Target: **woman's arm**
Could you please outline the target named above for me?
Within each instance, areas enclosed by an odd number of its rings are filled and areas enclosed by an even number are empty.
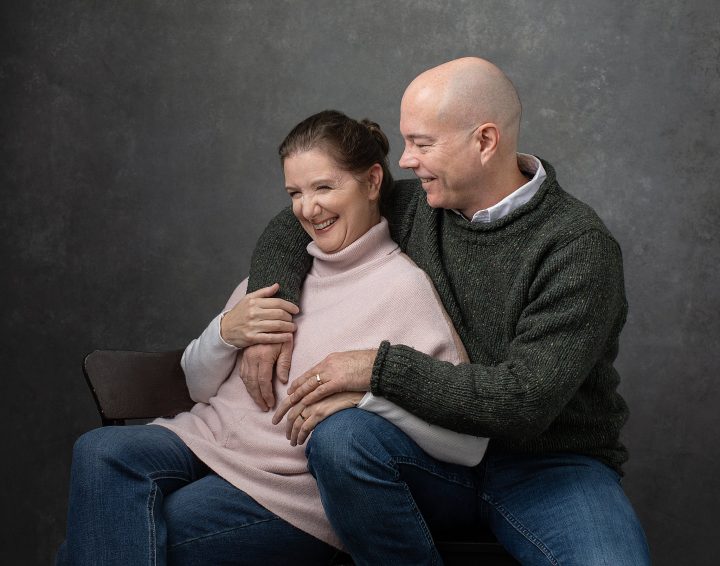
[[[278,344],[291,341],[295,326],[291,321],[292,315],[297,314],[297,307],[289,302],[273,297],[277,289],[276,285],[260,289],[252,293],[246,293],[247,278],[234,291],[222,312],[213,320],[202,334],[188,345],[181,360],[191,398],[196,401],[207,402],[219,389],[231,372],[242,348],[255,344]]]
[[[211,397],[215,395],[234,367],[239,349],[223,340],[220,333],[220,323],[223,313],[214,318],[202,334],[190,343],[183,354],[181,361],[181,365],[184,371],[190,395],[193,401],[207,403]]]

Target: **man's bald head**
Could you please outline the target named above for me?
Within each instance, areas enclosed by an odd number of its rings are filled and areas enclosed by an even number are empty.
[[[472,128],[484,123],[495,123],[502,133],[507,150],[514,152],[516,147],[521,113],[521,106],[517,92],[512,83],[500,69],[488,61],[474,57],[467,57],[448,62],[423,72],[408,86],[403,97],[403,103],[427,105],[435,109],[437,119],[449,125],[461,128]]]

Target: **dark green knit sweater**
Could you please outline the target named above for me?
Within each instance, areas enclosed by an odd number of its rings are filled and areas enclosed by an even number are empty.
[[[570,451],[598,457],[619,471],[628,456],[618,437],[628,415],[627,406],[616,390],[620,378],[613,366],[627,310],[620,247],[591,208],[564,192],[556,181],[554,169],[543,161],[548,177],[530,202],[493,223],[470,223],[452,211],[430,208],[417,181],[397,181],[390,223],[393,237],[416,263],[429,274],[467,350],[471,363],[455,367],[401,345],[381,344],[373,369],[372,390],[428,421],[457,431],[490,437],[495,448],[531,453]],[[297,303],[303,279],[311,261],[305,250],[308,238],[288,208],[274,219],[261,237],[252,259],[249,292],[279,280],[283,297]]]

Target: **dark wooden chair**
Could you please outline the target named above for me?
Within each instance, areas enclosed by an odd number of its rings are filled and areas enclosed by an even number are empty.
[[[180,361],[183,351],[147,352],[108,350],[96,350],[86,356],[83,365],[84,375],[95,400],[103,425],[123,425],[130,420],[140,421],[162,416],[169,417],[190,409],[194,404],[189,395]],[[470,533],[455,533],[451,536],[438,535],[437,546],[447,566],[489,565],[504,566],[518,564],[506,552],[489,530],[479,527]],[[337,565],[353,563],[347,555],[339,555],[333,563]]]

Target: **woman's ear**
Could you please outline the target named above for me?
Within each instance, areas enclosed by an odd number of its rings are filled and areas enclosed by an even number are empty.
[[[380,189],[383,179],[383,171],[382,167],[379,163],[375,163],[368,171],[369,191],[369,199],[373,201],[380,199]]]

